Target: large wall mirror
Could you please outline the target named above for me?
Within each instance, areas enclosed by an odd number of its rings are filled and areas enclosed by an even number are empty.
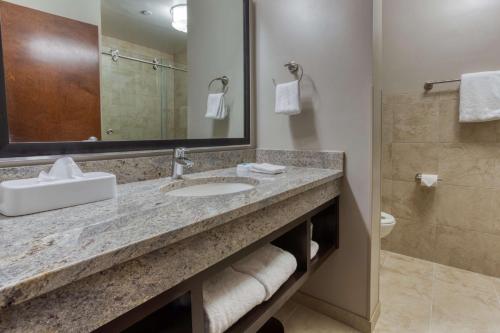
[[[1,104],[1,157],[72,153],[87,153],[168,148],[180,145],[194,147],[250,144],[249,25],[249,0],[10,0],[0,2],[2,73],[0,82]]]

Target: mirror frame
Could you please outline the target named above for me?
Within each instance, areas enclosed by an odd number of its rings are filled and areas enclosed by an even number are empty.
[[[37,156],[71,154],[94,154],[99,153],[164,150],[179,147],[195,148],[246,145],[250,144],[251,109],[250,44],[250,4],[249,0],[243,0],[243,14],[244,34],[243,38],[244,50],[244,136],[240,138],[183,139],[165,140],[121,141],[112,141],[82,142],[78,141],[56,142],[11,143],[9,140],[9,133],[6,98],[2,43],[0,42],[0,152],[0,158]]]

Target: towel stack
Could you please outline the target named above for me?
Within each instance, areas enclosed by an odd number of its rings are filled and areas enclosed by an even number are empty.
[[[221,333],[226,330],[253,308],[263,302],[266,296],[266,292],[263,286],[256,280],[249,275],[235,271],[232,267],[228,268],[217,274],[211,279],[204,283],[203,290],[204,309],[206,318],[206,331],[210,333]]]
[[[227,109],[225,103],[224,93],[218,93],[216,94],[209,94],[207,102],[207,111],[205,117],[211,119],[221,120],[227,117]]]
[[[257,280],[264,286],[266,293],[265,300],[269,300],[272,296],[281,286],[295,271],[297,267],[297,262],[295,257],[290,253],[278,247],[269,244],[256,251],[251,255],[234,264],[233,267],[236,271],[250,275]]]
[[[267,163],[251,163],[250,166],[250,171],[258,173],[271,174],[273,175],[282,173],[286,170],[286,166],[275,165]]]
[[[297,262],[294,256],[288,252],[269,244],[263,247],[252,254],[216,275],[204,284],[203,296],[206,321],[208,333],[221,333],[225,331],[256,306],[269,299],[295,271],[297,267]]]

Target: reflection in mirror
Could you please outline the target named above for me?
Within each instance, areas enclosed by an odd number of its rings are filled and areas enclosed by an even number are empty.
[[[77,141],[126,141],[227,138],[243,138],[245,125],[245,94],[243,1],[225,0],[98,0],[79,1],[67,0],[12,0],[0,2],[1,30],[9,140],[13,143]]]

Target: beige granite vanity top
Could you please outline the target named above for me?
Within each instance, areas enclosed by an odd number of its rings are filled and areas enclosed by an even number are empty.
[[[273,176],[253,173],[249,176],[259,182],[254,189],[248,192],[210,197],[174,197],[160,189],[174,181],[169,178],[119,185],[117,199],[14,218],[0,217],[0,307],[17,304],[111,267],[208,230],[341,177],[343,172],[337,170],[289,167],[286,173]],[[188,175],[186,179],[213,177],[237,177],[235,169],[231,168]]]

